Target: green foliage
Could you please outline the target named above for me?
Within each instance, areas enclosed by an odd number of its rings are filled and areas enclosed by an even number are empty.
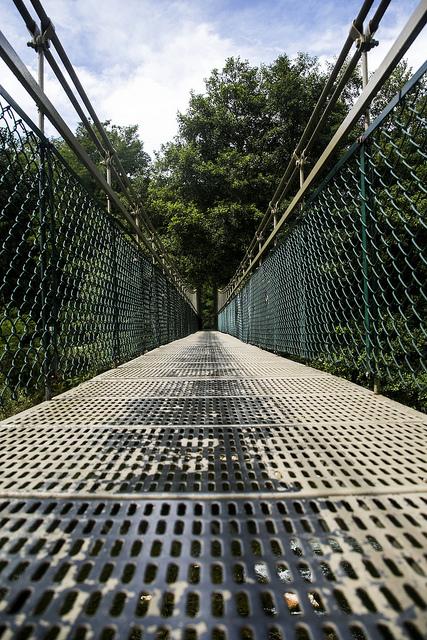
[[[205,92],[201,94],[192,93],[187,111],[178,115],[179,132],[176,138],[163,147],[154,164],[148,194],[148,211],[165,238],[169,248],[176,255],[187,278],[195,286],[213,288],[224,285],[234,272],[255,232],[279,179],[304,129],[325,82],[325,75],[316,59],[300,53],[294,60],[283,54],[272,64],[255,67],[239,58],[228,58],[222,70],[213,70],[206,82]],[[314,158],[334,130],[348,106],[342,101],[331,114],[323,134],[311,151]]]
[[[104,121],[103,126],[129,179],[135,186],[142,198],[146,195],[148,183],[150,164],[150,157],[144,150],[143,141],[138,137],[138,125],[122,126],[112,125],[110,121]],[[78,176],[87,190],[96,195],[104,202],[106,197],[99,189],[91,176],[65,142],[58,138],[54,143],[61,155]],[[83,124],[81,122],[76,128],[75,137],[104,176],[106,171],[105,160],[101,155]],[[112,175],[112,187],[120,194],[123,190],[113,170]]]

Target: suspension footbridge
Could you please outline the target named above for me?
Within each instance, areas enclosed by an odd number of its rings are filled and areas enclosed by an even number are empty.
[[[364,2],[308,125],[235,276],[218,295],[218,331],[201,331],[196,292],[186,284],[146,215],[40,1],[30,0],[37,22],[22,1],[14,2],[32,35],[41,70],[48,61],[104,158],[105,177],[82,148],[44,92],[42,72],[37,83],[7,39],[0,33],[0,55],[38,105],[41,115],[37,126],[0,85],[0,400],[0,639],[199,640],[422,640],[427,634],[426,500],[427,496],[427,419],[419,410],[425,401],[426,221],[426,63],[398,90],[375,119],[366,110],[427,21],[427,4],[421,1],[377,71],[372,76],[320,158],[310,168],[307,158],[312,139],[357,64],[365,60],[388,3],[382,1],[364,30],[372,2]],[[107,198],[105,205],[90,193],[43,131],[47,116]],[[391,399],[393,392],[401,394],[415,409]],[[351,370],[364,387],[344,378]],[[112,175],[121,188],[120,197],[112,187]],[[70,79],[55,62],[53,49]]]

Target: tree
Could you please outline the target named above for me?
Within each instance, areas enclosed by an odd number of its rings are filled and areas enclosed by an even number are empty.
[[[137,191],[141,199],[145,200],[147,192],[151,158],[145,151],[142,140],[138,136],[138,125],[122,126],[112,125],[110,121],[105,121],[103,126],[128,178]],[[104,204],[106,195],[97,187],[96,182],[64,141],[59,139],[54,141],[57,149],[80,178],[84,185],[91,193],[96,195]],[[79,123],[76,129],[75,135],[78,141],[105,177],[106,172],[105,159],[100,154],[98,150],[83,124]],[[120,194],[122,190],[121,185],[112,171],[112,186]]]
[[[178,258],[184,272],[193,285],[214,289],[225,284],[234,272],[257,228],[280,177],[289,161],[320,94],[326,78],[317,59],[301,53],[294,60],[283,54],[270,65],[254,67],[239,58],[229,58],[221,71],[214,69],[205,84],[207,90],[202,94],[191,93],[188,111],[178,114],[178,136],[163,147],[155,162],[148,194],[148,211],[172,251]],[[332,112],[321,136],[312,150],[314,156],[327,141],[348,107],[340,102]]]

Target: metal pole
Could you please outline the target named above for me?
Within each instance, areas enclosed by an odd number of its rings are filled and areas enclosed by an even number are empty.
[[[113,220],[110,218],[111,230],[112,256],[112,267],[113,271],[112,275],[113,295],[113,362],[115,368],[120,364],[121,357],[120,350],[119,313],[118,284],[118,265],[116,239],[116,231]],[[105,157],[106,175],[106,182],[111,189],[112,180],[111,167],[111,156],[108,152]],[[107,211],[111,216],[112,210],[112,206],[111,199],[107,193],[106,197],[107,205]]]
[[[118,232],[116,228],[115,223],[111,218],[110,220],[112,255],[112,274],[113,296],[113,363],[116,368],[121,362],[120,344],[119,317],[119,307],[118,284],[118,264],[117,249],[116,236]]]
[[[44,379],[44,399],[49,401],[52,397],[51,376],[50,353],[50,334],[48,301],[49,295],[49,282],[46,281],[48,270],[48,257],[47,253],[48,247],[47,239],[46,198],[46,189],[47,185],[46,174],[46,148],[44,139],[40,139],[39,146],[39,179],[38,183],[39,195],[39,219],[40,233],[39,237],[40,257],[41,319],[42,317],[42,343],[44,355],[43,369]],[[40,35],[36,41],[34,47],[37,53],[38,59],[38,83],[40,90],[44,92],[44,45],[43,36]],[[42,134],[44,134],[45,128],[45,124],[44,113],[39,105],[38,112],[38,125]]]
[[[367,86],[368,82],[368,51],[369,50],[365,49],[362,51],[361,58],[362,84],[363,90]],[[364,126],[366,132],[370,124],[370,117],[369,106],[368,104],[364,117]],[[365,37],[369,37],[369,36],[365,34]]]
[[[364,314],[364,323],[365,345],[367,370],[368,376],[371,372],[371,343],[370,328],[369,289],[369,280],[368,245],[367,222],[367,198],[366,169],[365,142],[363,142],[360,151],[360,186],[362,237],[362,266],[363,288]]]
[[[43,93],[44,91],[44,58],[45,60],[44,51],[44,44],[42,43],[37,47],[38,59],[38,83],[40,88]],[[39,116],[38,121],[40,131],[44,134],[45,130],[45,116],[39,105],[38,112]]]
[[[47,192],[46,196],[47,204],[47,215],[49,223],[50,247],[49,281],[51,294],[51,299],[49,304],[50,310],[50,321],[48,317],[49,331],[49,357],[48,361],[49,367],[49,389],[53,381],[58,379],[59,354],[58,351],[58,325],[60,304],[58,270],[57,233],[56,227],[55,212],[54,191],[52,187],[53,181],[52,153],[49,146],[46,150],[45,163],[45,169]]]
[[[300,189],[303,185],[304,181],[304,160],[302,155],[299,161],[299,173]]]
[[[111,187],[112,182],[111,177],[111,157],[108,153],[105,159],[106,167],[106,181],[109,187]],[[111,200],[108,193],[106,197],[107,201],[107,210],[110,215],[111,213]]]
[[[52,391],[50,381],[51,376],[50,355],[50,348],[49,301],[48,258],[48,248],[47,231],[48,225],[46,213],[47,208],[46,204],[46,187],[47,183],[46,176],[46,147],[43,138],[39,143],[39,177],[38,181],[39,199],[39,234],[40,268],[41,311],[42,329],[43,362],[44,382],[44,400],[50,400],[52,396]]]
[[[277,224],[277,209],[278,208],[274,207],[273,212],[273,230],[274,230]],[[273,247],[276,247],[277,245],[277,238],[274,239]],[[252,253],[251,255],[250,264],[252,267],[252,261],[253,263],[252,257]]]
[[[139,231],[140,227],[140,219],[138,209],[136,212],[135,210],[134,217],[135,226]],[[135,234],[135,240],[138,245],[139,245],[139,233]]]
[[[363,281],[364,315],[365,345],[368,372],[368,375],[374,373],[373,380],[373,390],[376,395],[380,392],[380,384],[379,380],[372,369],[372,328],[370,302],[369,279],[369,247],[368,220],[369,208],[368,201],[369,181],[367,180],[368,162],[368,158],[366,154],[366,148],[367,142],[363,139],[360,152],[361,190],[361,212],[362,234],[362,263]],[[369,47],[365,46],[362,52],[361,61],[362,86],[364,90],[369,81],[368,56]],[[365,131],[369,128],[370,122],[370,109],[368,102],[364,117],[364,127]],[[368,29],[364,35],[365,44],[371,40],[371,36]]]

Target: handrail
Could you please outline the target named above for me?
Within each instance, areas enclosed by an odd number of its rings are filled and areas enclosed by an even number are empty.
[[[373,99],[425,25],[427,21],[427,0],[421,0],[381,64],[373,75],[348,114],[345,118],[307,177],[276,224],[261,246],[260,239],[260,226],[235,274],[227,286],[219,291],[222,302],[221,310],[241,286],[243,282],[271,246],[285,222],[301,202],[308,190],[324,168],[325,164],[354,125],[364,114],[367,107]],[[377,30],[380,21],[384,14],[386,7],[381,2],[370,24],[370,28]],[[278,188],[275,193],[276,201],[276,207],[285,194],[284,190],[278,195]],[[255,256],[251,255],[256,244],[260,245]],[[262,226],[261,231],[265,231],[268,221]],[[272,200],[269,205],[267,213],[272,209]],[[290,163],[285,173],[289,171]],[[290,184],[289,180],[286,186]]]
[[[359,60],[361,52],[356,51],[347,69],[337,85],[332,96],[328,99],[352,46],[355,41],[355,34],[363,32],[363,23],[373,4],[373,0],[365,0],[357,16],[352,23],[349,33],[330,75],[327,80],[310,118],[285,170],[273,196],[237,271],[239,271],[251,256],[255,247],[267,227],[275,217],[279,203],[287,193],[297,174],[299,165],[303,163],[309,151],[330,110],[337,102],[347,81]],[[377,19],[374,24],[378,24],[391,0],[382,0],[375,15]]]

